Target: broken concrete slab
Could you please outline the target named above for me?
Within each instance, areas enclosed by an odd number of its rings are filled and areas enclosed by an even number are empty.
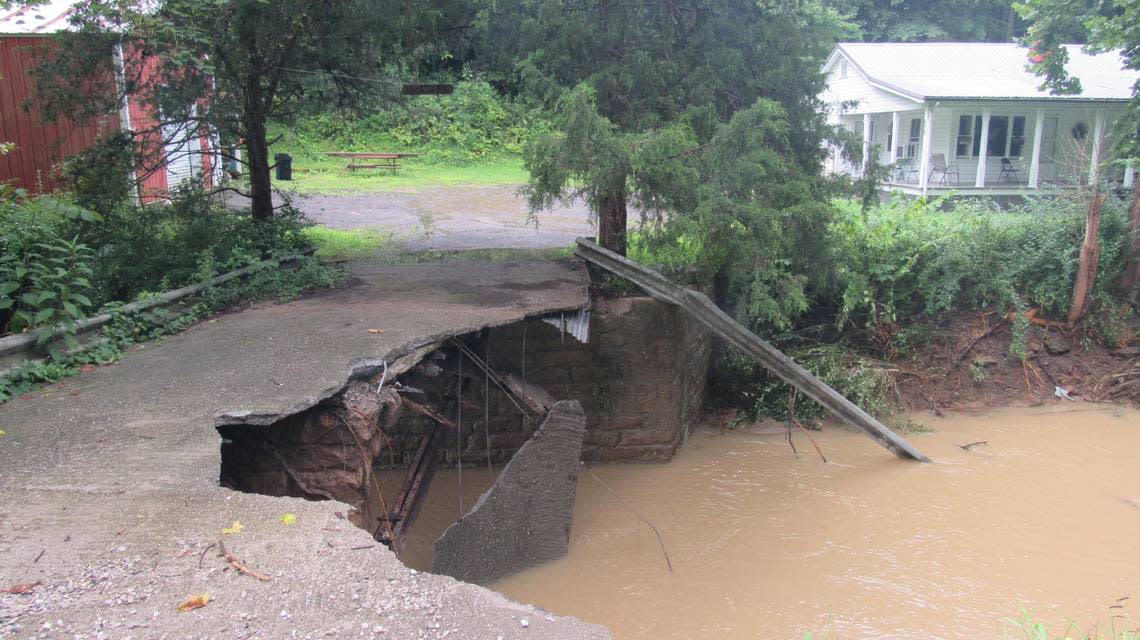
[[[447,529],[435,544],[432,571],[479,585],[555,559],[567,554],[582,444],[585,431],[585,416],[578,401],[561,401],[554,404],[541,427],[510,461],[494,484],[464,518]]]
[[[350,286],[282,304],[266,305],[203,322],[178,335],[133,349],[123,360],[0,405],[0,547],[0,588],[38,582],[33,594],[0,594],[0,637],[65,636],[149,638],[172,634],[202,638],[354,637],[364,629],[381,637],[436,638],[454,628],[448,638],[604,638],[605,630],[567,618],[550,618],[481,588],[409,570],[369,534],[345,521],[345,503],[240,493],[218,486],[221,452],[215,416],[230,411],[245,424],[271,425],[342,390],[354,365],[393,364],[416,347],[442,337],[515,322],[524,317],[587,304],[586,279],[581,268],[564,262],[425,264],[361,269]],[[235,573],[215,552],[223,534],[228,550],[253,570],[273,578],[269,583]],[[186,614],[175,610],[189,595],[211,592],[210,605]],[[529,629],[519,628],[522,616],[531,620]]]

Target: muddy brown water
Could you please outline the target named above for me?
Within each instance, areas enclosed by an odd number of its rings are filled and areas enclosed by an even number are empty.
[[[1060,633],[1074,620],[1085,630],[1099,622],[1107,637],[1115,614],[1117,627],[1140,625],[1140,411],[1082,404],[919,419],[936,430],[909,438],[937,462],[928,466],[897,460],[861,434],[833,427],[813,435],[830,462],[824,465],[802,434],[797,434],[798,460],[781,436],[699,428],[671,464],[594,466],[594,473],[659,528],[675,570],[669,572],[653,532],[587,474],[581,475],[568,557],[489,585],[512,598],[610,627],[617,638],[805,638],[952,638],[1025,637],[1003,621],[1025,610]],[[456,472],[439,474],[403,559],[414,567],[429,569],[431,542],[458,514]],[[486,468],[463,472],[467,508],[491,480]],[[978,441],[989,442],[965,452],[959,445]]]

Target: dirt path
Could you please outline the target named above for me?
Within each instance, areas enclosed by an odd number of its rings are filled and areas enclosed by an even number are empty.
[[[471,185],[441,187],[412,192],[395,191],[371,194],[345,195],[294,196],[294,204],[311,219],[334,228],[347,229],[369,227],[391,232],[411,250],[459,250],[489,248],[556,248],[571,245],[576,237],[596,235],[586,205],[579,201],[568,207],[560,206],[538,215],[538,224],[529,221],[525,198],[518,194],[518,185]]]

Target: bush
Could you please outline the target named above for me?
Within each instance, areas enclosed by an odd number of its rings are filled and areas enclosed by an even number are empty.
[[[1005,212],[985,201],[963,201],[948,211],[940,211],[941,202],[892,202],[862,214],[854,204],[844,205],[830,229],[835,275],[833,309],[838,327],[857,326],[873,333],[900,322],[962,309],[998,307],[1003,312],[1019,306],[1038,307],[1046,317],[1062,317],[1069,307],[1085,221],[1085,204],[1079,197],[1032,200],[1020,208]],[[1102,212],[1101,237],[1102,250],[1094,297],[1104,299],[1122,274],[1127,256],[1126,206],[1122,201],[1108,201]]]
[[[790,348],[788,353],[792,358],[853,403],[882,418],[894,417],[899,411],[898,391],[893,377],[884,364],[861,355],[842,343],[834,344],[814,344]],[[738,401],[742,400],[737,422],[755,421],[765,417],[786,420],[793,415],[804,425],[828,415],[828,411],[778,378],[767,373],[756,363],[735,353],[724,353],[718,356],[716,367],[718,378],[733,380]]]
[[[104,221],[89,228],[87,236],[101,252],[96,270],[100,301],[130,300],[142,292],[176,288],[194,281],[203,262],[209,262],[216,275],[265,258],[293,253],[306,244],[300,212],[290,209],[283,210],[270,221],[256,222],[247,212],[230,209],[210,200],[199,191],[186,190],[178,193],[170,204],[155,204],[143,207],[123,206],[108,216]]]
[[[22,193],[6,192],[0,199],[0,329],[0,333],[17,332],[58,325],[64,329],[64,337],[69,346],[74,346],[75,322],[86,317],[96,305],[91,298],[94,252],[70,232],[77,224],[94,222],[98,217],[87,210],[53,198],[28,199]],[[45,335],[40,340],[41,345],[49,336]]]
[[[485,81],[467,80],[456,84],[455,93],[447,96],[417,96],[366,114],[327,111],[302,117],[287,127],[279,123],[275,128],[282,138],[280,145],[299,155],[314,158],[329,150],[358,151],[388,150],[422,152],[427,163],[452,164],[519,154],[527,141],[550,126],[540,111],[523,102],[500,95]]]

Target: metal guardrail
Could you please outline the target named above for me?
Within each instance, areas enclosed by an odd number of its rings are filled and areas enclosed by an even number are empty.
[[[243,277],[269,267],[296,260],[312,252],[305,252],[280,258],[271,258],[218,276],[210,280],[163,293],[153,298],[133,302],[118,309],[116,313],[134,313],[158,306],[168,305],[193,295],[206,288],[219,285],[235,279]],[[55,327],[16,334],[0,338],[0,362],[4,363],[0,368],[0,374],[4,373],[11,361],[32,360],[40,355],[36,346],[42,334],[46,332],[51,334],[48,343],[57,340],[64,334],[63,329]],[[113,313],[105,313],[76,322],[75,336],[82,338],[95,332],[113,320]]]
[[[675,284],[660,274],[625,257],[605,249],[588,238],[578,238],[575,253],[580,257],[636,284],[656,299],[677,306],[733,346],[853,426],[861,430],[885,448],[900,457],[925,462],[931,461],[901,437],[802,367],[791,358],[742,326],[725,313],[703,294]]]

